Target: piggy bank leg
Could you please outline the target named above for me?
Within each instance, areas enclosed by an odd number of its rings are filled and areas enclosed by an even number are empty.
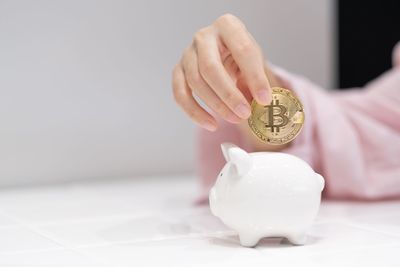
[[[294,245],[304,245],[306,243],[307,239],[307,238],[306,234],[303,233],[299,234],[294,234],[287,236],[288,241]]]
[[[246,233],[239,233],[239,237],[240,243],[242,246],[249,247],[255,247],[259,241],[260,239],[260,237],[258,236]]]

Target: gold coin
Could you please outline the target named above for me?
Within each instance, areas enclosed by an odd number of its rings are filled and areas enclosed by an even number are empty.
[[[252,131],[262,142],[275,145],[285,144],[293,140],[300,132],[304,123],[304,113],[302,104],[298,98],[292,94],[292,92],[287,89],[276,87],[272,87],[272,99],[271,104],[266,106],[260,105],[254,100],[251,105],[252,113],[248,120],[248,123]]]

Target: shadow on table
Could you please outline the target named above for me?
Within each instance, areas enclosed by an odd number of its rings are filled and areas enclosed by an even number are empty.
[[[256,247],[259,248],[286,248],[297,247],[299,246],[291,244],[286,238],[278,237],[270,237],[268,238],[262,238],[259,242]],[[221,246],[236,248],[234,247],[240,248],[244,248],[240,244],[238,236],[231,236],[222,238],[216,237],[210,238],[210,243]],[[309,246],[318,243],[321,238],[319,237],[312,236],[308,235],[306,244],[303,246]]]

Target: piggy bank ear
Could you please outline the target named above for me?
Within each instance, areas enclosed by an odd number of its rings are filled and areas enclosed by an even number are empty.
[[[233,148],[237,148],[237,146],[231,143],[222,143],[221,145],[221,149],[224,157],[227,162],[231,161],[230,160],[228,150],[229,152],[229,149]]]
[[[252,166],[252,161],[250,156],[247,152],[233,144],[229,143],[224,143],[221,145],[222,151],[227,162],[230,162],[236,169],[238,176],[242,176],[248,173],[250,170]]]

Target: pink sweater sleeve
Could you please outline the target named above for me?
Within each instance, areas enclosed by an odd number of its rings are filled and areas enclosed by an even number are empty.
[[[339,92],[326,91],[304,78],[287,72],[278,68],[274,68],[277,74],[287,86],[295,92],[303,102],[306,118],[305,124],[302,131],[290,147],[283,152],[296,155],[309,163],[314,169],[325,177],[326,185],[324,196],[331,198],[354,199],[365,199],[372,200],[377,199],[400,198],[400,64],[367,85],[363,90],[355,89]],[[199,166],[199,174],[203,183],[204,193],[212,186],[218,173],[225,163],[219,146],[223,142],[232,142],[248,151],[252,151],[251,147],[241,135],[235,125],[220,121],[221,126],[217,132],[211,133],[204,130],[199,130]],[[398,50],[394,55],[399,55]],[[400,61],[394,58],[394,62]]]

